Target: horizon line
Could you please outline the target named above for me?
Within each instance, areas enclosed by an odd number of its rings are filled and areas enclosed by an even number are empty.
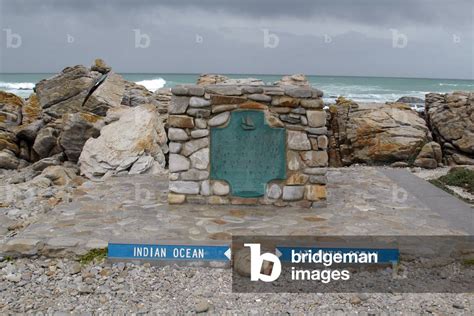
[[[193,73],[177,72],[115,72],[119,74],[134,75],[144,74],[142,75],[192,75],[199,76],[203,74],[226,75],[235,76],[239,75],[258,76],[289,76],[301,73],[286,74],[288,73],[276,73],[272,74],[266,73],[230,73],[208,72]],[[379,78],[402,79],[414,79],[437,80],[455,80],[474,81],[474,77],[469,79],[467,78],[457,78],[429,77],[405,77],[403,76],[399,77],[385,76],[363,75],[335,75],[321,74],[317,75],[313,74],[304,74],[305,76],[310,77],[342,77],[365,78]],[[55,74],[60,72],[0,72],[0,75],[7,74],[5,75],[22,74]]]

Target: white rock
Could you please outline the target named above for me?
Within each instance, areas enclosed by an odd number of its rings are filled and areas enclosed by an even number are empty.
[[[283,189],[283,200],[288,201],[302,200],[304,193],[304,186],[284,186]]]
[[[168,136],[171,141],[185,141],[189,139],[189,137],[187,134],[185,130],[178,128],[169,128],[168,132]]]
[[[228,120],[230,116],[230,112],[223,112],[215,116],[208,121],[208,125],[213,127],[225,124]]]
[[[174,142],[170,142],[169,145],[169,152],[172,153],[179,153],[180,149],[181,151],[182,145],[181,143]]]
[[[289,151],[287,154],[287,165],[288,169],[292,171],[296,171],[300,169],[302,163],[299,155],[298,152],[293,151]]]
[[[189,105],[192,107],[198,107],[198,108],[202,107],[206,107],[211,105],[211,103],[210,101],[203,98],[197,97],[191,97],[190,102],[189,100]]]
[[[196,118],[195,120],[195,124],[196,128],[203,129],[207,128],[207,120],[199,118]]]
[[[282,191],[279,185],[275,184],[271,184],[267,186],[267,197],[271,199],[279,199],[281,195]]]
[[[5,279],[8,281],[12,282],[17,283],[21,281],[21,274],[9,274],[5,276]]]
[[[294,150],[311,150],[311,144],[305,132],[297,131],[287,131],[288,138],[287,143],[288,141],[288,148]]]
[[[165,130],[155,106],[151,105],[144,105],[131,108],[125,107],[121,110],[121,114],[118,120],[111,123],[102,128],[100,136],[96,138],[90,138],[85,144],[79,160],[81,173],[88,178],[99,178],[106,174],[116,174],[126,163],[130,166],[143,156],[151,156],[157,164],[154,164],[154,172],[165,172],[164,168],[166,163],[162,146],[166,146],[167,139]],[[139,170],[138,165],[135,171]],[[141,161],[142,167],[144,161]]]
[[[143,174],[150,170],[154,167],[157,162],[153,159],[153,157],[146,155],[147,156],[142,156],[134,163],[130,169],[129,173],[130,175],[137,174]]]
[[[209,178],[209,173],[207,170],[203,170],[191,169],[187,171],[182,173],[181,174],[181,179],[184,180],[196,180],[194,181],[200,180],[204,180]]]
[[[209,148],[204,148],[200,150],[199,150],[191,155],[190,158],[193,169],[194,168],[203,170],[208,168],[209,162]]]
[[[181,155],[177,154],[170,154],[169,159],[169,171],[172,172],[176,172],[188,170],[190,167],[190,161],[185,157]]]
[[[201,184],[200,194],[204,196],[209,196],[211,191],[210,181],[208,180],[204,180],[206,181],[202,181]]]
[[[225,182],[221,181],[213,181],[212,186],[212,188],[213,194],[218,195],[225,195],[229,194],[230,189],[229,185]]]
[[[209,135],[209,130],[205,129],[199,129],[191,131],[191,137],[194,138],[200,138],[205,137]]]
[[[209,146],[209,138],[199,138],[201,139],[197,139],[189,141],[184,144],[181,152],[184,156],[188,156],[200,149],[204,148]]]
[[[169,188],[170,192],[176,193],[187,194],[198,194],[199,192],[200,187],[198,182],[188,181],[170,181],[169,184]]]

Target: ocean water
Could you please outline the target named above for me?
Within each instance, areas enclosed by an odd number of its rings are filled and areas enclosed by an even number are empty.
[[[474,91],[474,80],[434,79],[402,78],[376,77],[325,76],[308,76],[311,85],[323,91],[325,102],[332,103],[339,95],[361,102],[381,102],[394,101],[403,96],[412,96],[424,99],[425,94],[431,92],[446,93],[456,91]],[[151,91],[164,87],[172,87],[179,84],[188,84],[195,83],[199,75],[195,74],[137,74],[125,73],[121,74],[126,80],[133,81],[144,86]],[[54,74],[42,73],[33,74],[0,74],[0,90],[11,92],[26,98],[33,90],[35,83],[42,79],[54,76]],[[280,79],[282,75],[228,74],[223,74],[231,78],[255,78],[260,79],[267,83],[272,83]]]

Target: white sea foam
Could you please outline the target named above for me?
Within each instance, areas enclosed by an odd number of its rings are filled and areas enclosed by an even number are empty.
[[[0,82],[0,89],[13,90],[33,90],[33,89],[35,85],[34,83],[26,82],[15,83],[5,82]]]
[[[456,87],[460,85],[461,84],[447,83],[440,83],[437,85],[442,86],[451,86]],[[474,85],[470,84],[463,83],[462,85],[468,87],[473,87]]]
[[[166,82],[167,81],[162,78],[156,78],[158,79],[144,80],[136,82],[138,84],[143,86],[149,90],[150,91],[154,92],[159,89],[165,86]]]
[[[439,86],[458,86],[458,84],[446,83],[439,83]]]

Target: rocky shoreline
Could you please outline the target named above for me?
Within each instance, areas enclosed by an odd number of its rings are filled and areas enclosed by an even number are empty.
[[[137,84],[125,80],[99,59],[89,68],[80,65],[66,68],[56,76],[38,82],[32,95],[25,100],[10,93],[0,91],[0,169],[20,169],[50,157],[61,162],[68,161],[79,166],[82,174],[89,178],[99,178],[117,174],[158,173],[167,171],[168,141],[166,137],[168,108],[171,97],[170,89],[161,89],[154,93]],[[408,97],[401,98],[398,102],[385,104],[371,103],[358,104],[340,97],[334,105],[329,105],[327,113],[327,126],[330,139],[329,144],[330,166],[347,166],[355,163],[373,165],[414,166],[431,169],[447,165],[474,165],[474,122],[472,117],[474,94],[467,92],[455,92],[447,95],[427,93],[425,111],[419,114],[408,105],[421,100]],[[257,79],[229,79],[220,75],[202,75],[198,80],[197,85],[219,84],[228,85],[264,85]],[[274,84],[309,87],[309,83],[303,74],[284,77]]]

